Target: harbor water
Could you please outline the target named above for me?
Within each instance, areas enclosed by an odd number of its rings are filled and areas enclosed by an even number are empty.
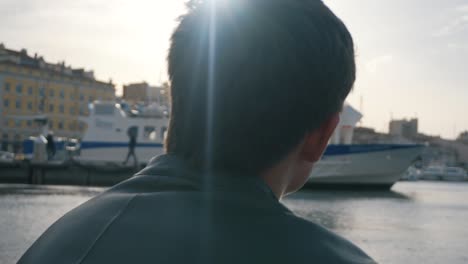
[[[328,227],[357,244],[380,263],[468,263],[468,183],[423,182],[399,182],[389,192],[373,191],[325,191],[307,190],[299,192],[282,201],[297,214]],[[47,227],[71,209],[105,190],[104,188],[51,186],[9,185],[0,185],[0,263],[15,263],[22,254]]]

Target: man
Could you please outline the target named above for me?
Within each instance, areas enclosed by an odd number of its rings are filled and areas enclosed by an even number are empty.
[[[148,166],[131,179],[116,186],[67,214],[50,228],[24,255],[19,263],[316,263],[374,263],[369,257],[354,245],[320,226],[296,216],[277,200],[301,187],[309,176],[314,163],[319,160],[339,119],[338,113],[355,80],[354,48],[351,36],[344,25],[320,0],[207,0],[189,2],[189,11],[181,19],[173,35],[168,57],[170,78],[172,83],[172,112],[166,144],[166,155],[154,158]]]
[[[47,142],[46,144],[46,148],[48,160],[52,160],[56,153],[56,149],[54,139],[52,130],[51,132],[50,130],[46,137]]]
[[[123,163],[123,165],[126,165],[132,155],[133,158],[135,168],[137,165],[138,167],[138,162],[137,157],[135,151],[135,149],[137,141],[138,127],[133,126],[129,128],[128,127],[127,133],[129,138],[128,151],[127,157]]]

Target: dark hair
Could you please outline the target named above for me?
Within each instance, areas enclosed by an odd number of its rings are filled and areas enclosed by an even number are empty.
[[[270,167],[283,158],[310,132],[317,128],[334,113],[339,112],[355,80],[354,48],[352,38],[344,24],[319,0],[210,0],[206,1],[189,1],[188,13],[181,17],[180,22],[173,35],[168,57],[169,74],[171,82],[172,110],[166,145],[166,152],[185,158],[194,168],[221,171],[256,174]]]

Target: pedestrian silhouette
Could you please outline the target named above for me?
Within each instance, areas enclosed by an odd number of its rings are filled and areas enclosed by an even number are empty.
[[[52,160],[56,153],[55,141],[54,143],[53,133],[51,132],[50,131],[46,137],[47,142],[46,147],[47,154],[48,160]]]
[[[133,126],[129,128],[128,127],[127,134],[129,138],[128,151],[128,152],[127,156],[123,164],[126,165],[132,155],[134,162],[134,166],[137,166],[138,164],[137,157],[135,152],[135,148],[137,143],[138,127],[134,126]]]

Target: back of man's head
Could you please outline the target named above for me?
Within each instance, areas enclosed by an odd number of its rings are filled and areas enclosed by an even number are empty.
[[[181,18],[180,23],[173,35],[168,60],[171,83],[172,108],[170,125],[166,145],[166,150],[187,160],[191,166],[197,169],[205,169],[252,174],[260,173],[278,162],[301,142],[306,134],[318,128],[328,118],[339,111],[355,80],[355,67],[353,41],[344,24],[319,0],[202,0],[189,2],[189,12]]]

